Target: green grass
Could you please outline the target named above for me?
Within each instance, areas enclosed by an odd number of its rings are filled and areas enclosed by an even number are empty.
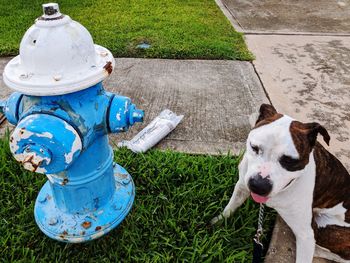
[[[213,0],[100,0],[64,0],[59,1],[61,12],[68,15],[85,26],[91,33],[95,42],[110,49],[116,57],[178,58],[211,59],[227,59],[252,60],[252,55],[248,50],[244,42],[242,34],[235,32],[229,22],[217,6]],[[24,33],[33,23],[35,19],[42,14],[41,4],[48,1],[20,0],[0,0],[0,55],[17,55],[20,41]],[[137,45],[143,42],[151,43],[151,48],[146,50],[137,49]]]
[[[166,151],[153,150],[145,154],[135,154],[125,149],[114,152],[116,161],[127,168],[132,175],[136,185],[136,199],[131,212],[118,228],[98,240],[83,244],[67,244],[54,241],[42,234],[35,223],[33,213],[34,203],[39,190],[46,180],[45,176],[24,171],[11,157],[7,140],[1,139],[0,146],[0,261],[7,262],[21,261],[28,262],[171,262],[251,262],[252,247],[251,242],[257,222],[258,206],[251,201],[246,202],[231,218],[212,227],[208,222],[224,208],[231,194],[237,178],[237,169],[238,159],[231,156],[198,156]],[[265,227],[270,230],[275,216],[269,211],[265,220]]]

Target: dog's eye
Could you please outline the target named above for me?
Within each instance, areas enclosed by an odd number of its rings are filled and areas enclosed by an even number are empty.
[[[250,144],[252,150],[257,154],[259,154],[259,150],[260,150],[258,146]]]
[[[282,155],[279,160],[279,162],[283,168],[284,168],[288,171],[295,171],[303,169],[302,165],[300,160],[287,155]]]

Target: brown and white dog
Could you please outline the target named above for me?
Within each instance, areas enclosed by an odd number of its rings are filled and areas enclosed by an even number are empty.
[[[264,203],[268,206],[274,208],[294,232],[296,239],[296,263],[307,263],[312,262],[313,255],[330,259],[339,262],[350,262],[350,175],[338,159],[328,152],[322,145],[317,142],[317,134],[322,135],[325,142],[329,144],[330,138],[326,129],[317,123],[301,123],[285,115],[279,114],[271,105],[263,104],[260,108],[260,114],[254,128],[250,132],[247,140],[246,151],[239,166],[239,179],[234,189],[233,195],[221,215],[213,219],[212,224],[225,217],[229,217],[250,195],[257,203]]]

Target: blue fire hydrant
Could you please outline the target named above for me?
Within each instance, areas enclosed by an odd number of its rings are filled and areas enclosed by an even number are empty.
[[[129,98],[106,92],[101,82],[112,73],[115,62],[112,54],[105,48],[94,44],[91,35],[82,25],[72,20],[69,16],[61,14],[57,3],[43,4],[44,15],[38,18],[25,34],[20,45],[20,55],[14,58],[6,65],[3,75],[5,84],[16,91],[6,100],[0,102],[0,107],[10,123],[16,126],[10,138],[10,149],[15,159],[23,165],[25,169],[46,175],[49,179],[42,188],[36,200],[34,212],[36,221],[39,227],[46,235],[59,241],[74,242],[82,242],[98,238],[110,231],[124,219],[132,207],[135,193],[133,180],[124,168],[113,162],[113,150],[109,144],[107,134],[125,131],[136,122],[143,122],[143,111],[137,109]]]

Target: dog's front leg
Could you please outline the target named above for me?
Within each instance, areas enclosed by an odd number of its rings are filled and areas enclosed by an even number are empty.
[[[300,210],[299,213],[296,213],[285,215],[281,212],[280,214],[292,230],[296,238],[296,263],[312,263],[312,261],[315,249],[315,244],[314,233],[311,224],[312,217],[311,212],[312,211],[308,212]]]
[[[216,217],[211,220],[211,223],[214,224],[218,221],[224,218],[228,218],[239,206],[241,206],[244,201],[248,198],[250,193],[249,191],[243,182],[243,180],[239,179],[239,180],[235,186],[234,191],[231,197],[229,202],[226,206],[223,212],[223,213]]]
[[[296,263],[312,263],[314,253],[315,249],[315,241],[313,233],[313,231],[310,226],[310,231],[300,234],[296,235]]]

